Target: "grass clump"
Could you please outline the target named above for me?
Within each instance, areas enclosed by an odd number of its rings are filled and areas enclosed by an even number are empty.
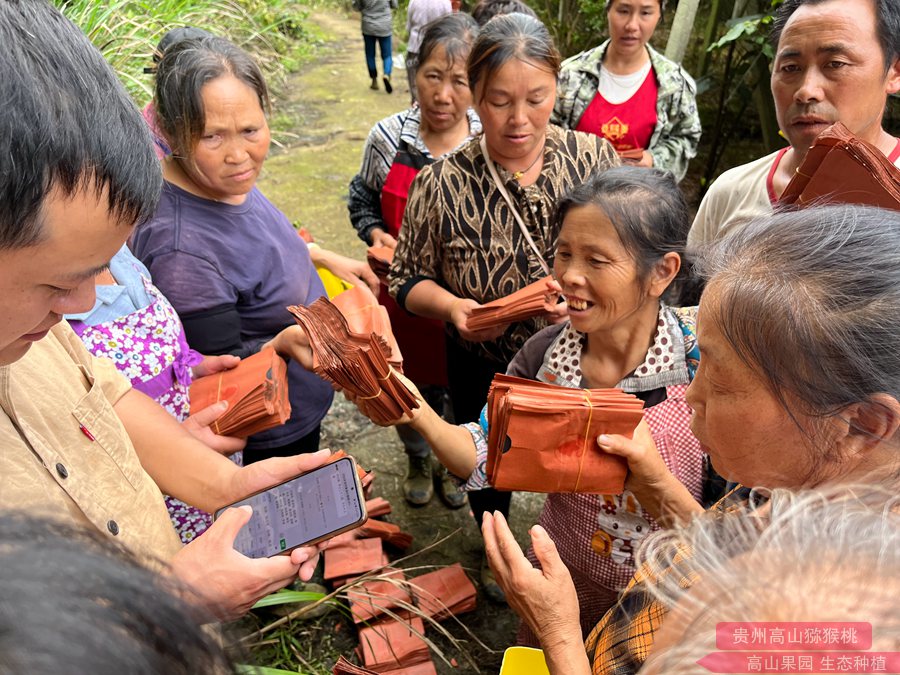
[[[152,96],[152,79],[142,71],[152,64],[152,55],[159,39],[171,28],[188,25],[199,27],[231,40],[253,55],[259,62],[270,85],[281,86],[286,74],[310,58],[321,39],[307,24],[308,9],[301,3],[288,0],[114,0],[102,3],[91,0],[53,0],[63,13],[83,30],[115,70],[138,105],[143,106]]]

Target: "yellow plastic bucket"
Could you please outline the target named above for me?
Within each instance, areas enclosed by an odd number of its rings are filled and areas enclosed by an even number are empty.
[[[500,671],[500,675],[550,675],[542,650],[528,647],[517,646],[506,649]]]

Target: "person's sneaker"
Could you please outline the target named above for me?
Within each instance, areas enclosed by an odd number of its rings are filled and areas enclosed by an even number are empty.
[[[404,497],[411,504],[417,506],[423,506],[429,503],[433,495],[433,490],[431,462],[431,456],[422,457],[410,456],[408,475],[403,484]]]
[[[385,89],[388,94],[391,94],[393,91],[393,87],[392,87],[390,75],[386,75],[382,77],[382,81]]]
[[[377,77],[372,77],[371,80],[370,89],[373,90],[378,90],[379,88],[377,80]]]
[[[459,509],[468,503],[466,492],[461,492],[445,467],[435,461],[433,475],[435,487],[442,502],[448,507],[452,509]]]
[[[494,603],[503,604],[507,602],[504,592],[496,581],[494,574],[489,565],[485,555],[482,559],[480,574],[480,579],[483,591],[486,597]]]

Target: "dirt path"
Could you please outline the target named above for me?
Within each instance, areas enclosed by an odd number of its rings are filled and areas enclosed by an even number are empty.
[[[395,68],[393,79],[397,85],[392,95],[369,89],[358,18],[319,12],[310,17],[322,30],[325,43],[315,61],[291,78],[280,100],[276,101],[276,116],[282,124],[286,119],[294,121],[290,132],[296,137],[284,135],[275,139],[291,144],[283,150],[275,149],[267,161],[260,187],[293,221],[298,221],[311,230],[318,241],[335,250],[350,255],[364,256],[365,248],[350,225],[346,209],[347,185],[358,171],[364,142],[373,124],[384,117],[403,109],[409,102],[404,70]]]
[[[320,58],[291,79],[283,100],[277,102],[276,113],[282,123],[296,119],[292,132],[296,137],[284,136],[290,146],[274,152],[267,162],[261,188],[290,218],[308,227],[323,245],[346,254],[361,257],[366,249],[350,225],[346,210],[347,185],[358,170],[363,143],[373,123],[403,108],[408,101],[404,70],[395,69],[395,94],[369,90],[357,18],[318,12],[310,17],[323,30],[325,43]],[[390,499],[395,509],[390,519],[414,535],[414,550],[418,550],[458,530],[446,543],[417,557],[412,564],[431,565],[460,561],[476,581],[481,558],[481,539],[468,509],[447,510],[436,497],[428,507],[414,509],[407,506],[400,493],[407,460],[394,430],[374,427],[343,399],[337,400],[323,426],[323,446],[347,448],[363,464],[377,472],[376,493]],[[518,620],[506,606],[493,605],[479,594],[479,611],[462,617],[469,630],[494,649],[501,650],[513,643]],[[519,494],[514,498],[511,519],[520,541],[524,542],[543,501],[541,496]],[[486,673],[498,672],[500,656],[474,647],[471,652]],[[434,659],[440,673],[475,673],[453,649],[448,653],[459,661],[459,668],[448,668]],[[461,628],[453,631],[458,637],[463,637]]]

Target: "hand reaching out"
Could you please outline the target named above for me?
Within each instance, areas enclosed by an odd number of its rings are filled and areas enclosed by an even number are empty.
[[[190,416],[182,422],[182,427],[186,430],[195,438],[217,452],[226,455],[230,455],[243,449],[247,443],[246,438],[239,438],[216,434],[211,425],[224,414],[228,406],[228,402],[223,400],[207,407]]]

